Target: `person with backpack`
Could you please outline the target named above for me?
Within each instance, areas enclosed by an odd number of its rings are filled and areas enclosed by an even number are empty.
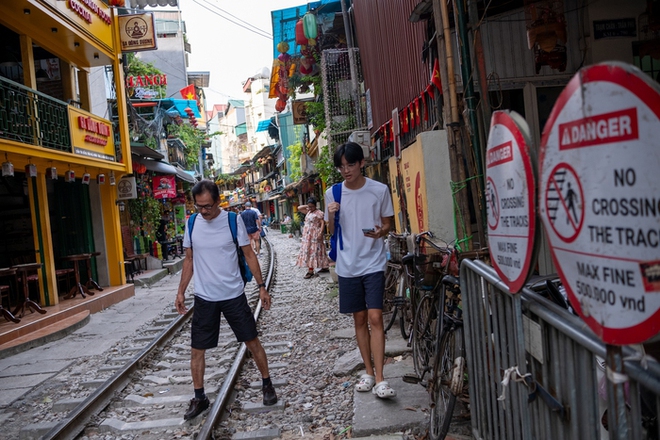
[[[384,378],[383,371],[385,356],[385,341],[382,310],[385,286],[386,248],[384,240],[392,226],[394,212],[389,188],[385,185],[362,175],[361,169],[364,165],[363,147],[353,142],[348,142],[338,147],[333,157],[334,163],[344,179],[342,183],[334,185],[325,192],[326,207],[324,219],[328,222],[329,232],[333,234],[336,228],[339,235],[333,242],[332,255],[335,259],[339,285],[339,312],[353,315],[358,347],[365,366],[366,372],[356,385],[356,391],[370,392],[383,399],[395,397],[396,393]]]
[[[188,311],[185,302],[185,291],[194,275],[194,307],[191,332],[191,371],[195,396],[191,400],[183,419],[188,420],[197,416],[209,407],[210,402],[204,391],[205,351],[218,346],[220,319],[221,312],[239,342],[245,342],[262,376],[263,405],[277,404],[277,396],[270,377],[266,353],[257,336],[256,324],[244,292],[245,281],[253,275],[258,286],[263,309],[270,310],[271,300],[262,277],[258,260],[253,251],[241,216],[219,208],[219,189],[213,181],[203,179],[192,188],[192,196],[199,215],[193,213],[187,223],[183,243],[185,258],[175,303],[178,313],[184,314]]]
[[[259,211],[252,208],[252,203],[248,201],[245,204],[245,210],[240,214],[246,227],[249,238],[255,254],[260,256],[260,233],[261,229],[260,224],[260,218],[261,216]]]

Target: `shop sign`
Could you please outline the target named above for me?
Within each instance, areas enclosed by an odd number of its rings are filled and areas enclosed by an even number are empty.
[[[580,70],[572,79],[557,100],[544,131],[541,147],[539,191],[539,210],[551,247],[553,259],[573,307],[594,332],[606,343],[618,345],[640,343],[660,333],[660,180],[657,176],[660,165],[657,138],[660,131],[660,86],[635,67],[621,63],[609,62]]]
[[[529,150],[529,128],[525,120],[515,112],[498,111],[493,113],[487,147],[486,156],[487,175],[485,193],[486,199],[489,249],[493,266],[502,280],[506,283],[510,291],[515,293],[520,291],[527,279],[533,258],[533,246],[536,232],[535,201],[535,180]]]
[[[294,100],[292,103],[292,108],[293,122],[295,125],[306,124],[308,123],[308,120],[306,112],[306,104],[310,100]]]
[[[621,19],[601,20],[593,20],[594,32],[594,39],[599,39],[613,37],[636,37],[636,18],[619,18]]]
[[[156,86],[167,86],[167,74],[154,74],[150,75],[130,76],[126,77],[126,87],[129,88],[141,87]]]
[[[115,155],[114,138],[112,132],[112,127],[110,121],[103,119],[79,109],[69,106],[68,110],[69,114],[69,124],[71,132],[72,147],[75,154],[110,161],[115,161]]]
[[[159,199],[174,198],[177,194],[176,190],[175,175],[162,175],[160,176],[154,176],[152,180],[153,190],[153,194],[154,198]]]
[[[112,18],[110,8],[101,0],[68,0],[64,1],[54,0],[45,0],[46,3],[60,13],[60,15],[75,25],[91,38],[101,42],[109,49],[114,49],[114,44],[112,34]]]
[[[119,181],[116,186],[117,186],[117,196],[118,200],[137,199],[137,191],[136,180],[134,176],[123,176]]]
[[[154,18],[152,13],[143,13],[141,14],[136,14],[122,15],[118,16],[118,20],[122,52],[133,52],[153,50],[157,49],[157,40],[155,31]]]

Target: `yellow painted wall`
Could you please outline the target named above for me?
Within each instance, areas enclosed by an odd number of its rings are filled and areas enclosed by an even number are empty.
[[[421,142],[418,137],[415,143],[402,151],[400,168],[403,179],[404,188],[406,196],[408,217],[410,222],[410,231],[413,233],[419,233],[428,230],[428,204],[426,186],[426,181],[424,159]]]

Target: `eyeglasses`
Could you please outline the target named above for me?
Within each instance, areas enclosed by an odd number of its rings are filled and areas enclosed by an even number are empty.
[[[350,163],[336,167],[337,171],[341,173],[341,172],[346,171],[350,168],[354,168],[359,165],[359,162],[353,162],[355,163]]]
[[[208,205],[196,205],[196,204],[194,205],[197,210],[200,211],[204,210],[205,211],[210,211],[215,205],[216,204]]]

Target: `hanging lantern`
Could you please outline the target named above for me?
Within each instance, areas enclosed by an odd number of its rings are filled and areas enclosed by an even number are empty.
[[[116,185],[116,177],[115,179],[114,171],[110,171],[109,180],[109,184],[112,186]]]
[[[75,171],[73,170],[67,170],[65,174],[65,182],[70,183],[76,182],[75,181]]]
[[[105,174],[100,173],[100,174],[97,175],[96,180],[99,185],[105,184]]]
[[[91,176],[89,173],[84,173],[82,177],[82,184],[87,185],[89,185],[90,184]]]
[[[46,169],[46,177],[52,180],[57,180],[58,178],[57,171],[56,167],[51,167]]]
[[[275,107],[276,111],[281,112],[286,108],[286,100],[282,99],[283,98],[278,98],[278,99],[276,102]]]
[[[2,177],[13,177],[14,175],[14,168],[13,164],[9,161],[2,163]]]
[[[304,15],[303,20],[304,33],[305,37],[309,40],[308,43],[311,46],[315,45],[315,40],[317,37],[317,31],[318,33],[316,17],[314,14],[308,12]]]
[[[25,172],[27,177],[37,177],[37,168],[35,164],[27,164],[25,168]]]
[[[124,7],[125,5],[125,0],[109,0],[109,6],[120,7]]]
[[[280,53],[282,54],[278,55],[278,60],[285,64],[289,62],[291,60],[291,56],[287,53]]]
[[[276,47],[278,48],[277,49],[280,53],[284,53],[288,52],[289,48],[290,48],[288,43],[285,41],[278,43]]]
[[[296,44],[301,45],[299,46],[304,46],[308,44],[308,40],[305,34],[304,30],[303,19],[299,19],[296,24],[295,29],[295,38]]]

